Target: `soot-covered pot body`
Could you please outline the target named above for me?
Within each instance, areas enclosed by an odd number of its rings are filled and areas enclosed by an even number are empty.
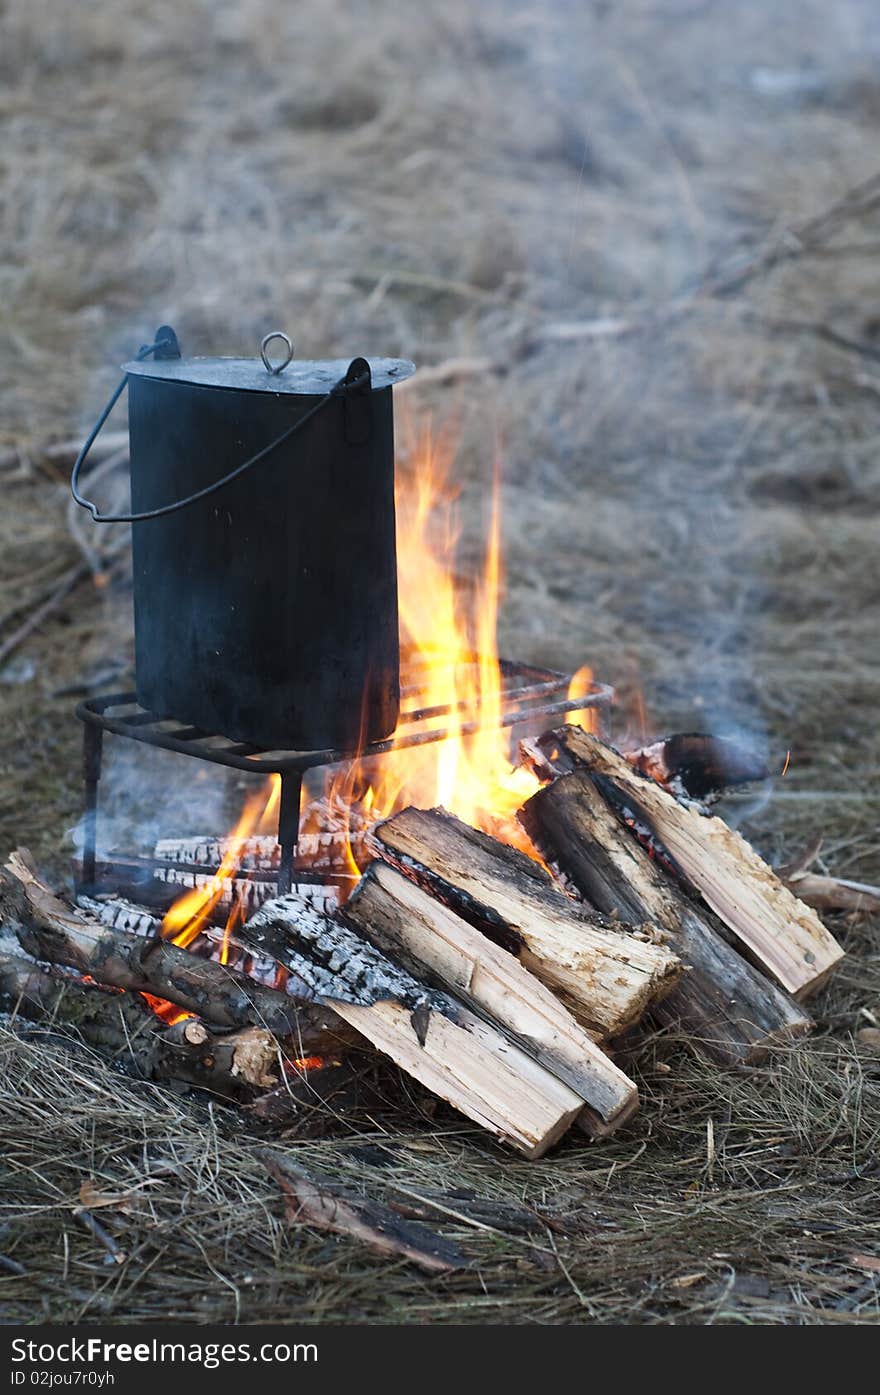
[[[399,655],[395,532],[392,385],[413,370],[401,360],[372,360],[366,388],[325,401],[328,390],[346,374],[347,362],[290,363],[283,373],[268,373],[259,360],[176,360],[128,365],[132,512],[142,513],[206,488],[267,446],[323,402],[307,423],[238,478],[175,513],[132,524],[137,687],[138,701],[151,711],[264,749],[349,750],[392,733],[399,715]]]

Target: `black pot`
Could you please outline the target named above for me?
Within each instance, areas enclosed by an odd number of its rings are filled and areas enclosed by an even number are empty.
[[[399,716],[399,657],[395,530],[392,384],[411,375],[413,364],[400,360],[289,362],[281,367],[270,365],[264,360],[162,357],[125,364],[128,377],[132,515],[145,514],[204,490],[204,497],[132,525],[137,698],[150,711],[266,749],[351,749],[392,734]],[[270,451],[216,491],[210,488],[269,446]]]

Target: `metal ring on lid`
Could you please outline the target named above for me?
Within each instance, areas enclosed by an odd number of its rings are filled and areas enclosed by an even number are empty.
[[[294,348],[292,341],[284,332],[274,331],[269,333],[262,339],[260,349],[262,361],[267,371],[273,375],[278,375],[286,368],[293,358]],[[267,347],[274,340],[282,340],[286,348],[286,358],[274,364],[267,354]]]

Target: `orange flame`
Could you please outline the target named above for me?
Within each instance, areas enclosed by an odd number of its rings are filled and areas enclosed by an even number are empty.
[[[584,664],[573,676],[570,682],[567,697],[572,700],[585,697],[591,692],[594,679],[593,669],[589,666]],[[587,708],[571,712],[564,718],[567,723],[581,726],[586,732],[597,733],[598,726],[595,708]]]
[[[374,818],[383,818],[410,803],[424,808],[439,804],[471,825],[483,828],[537,856],[513,816],[541,784],[531,772],[512,763],[510,733],[501,727],[504,683],[497,643],[498,608],[503,585],[499,461],[494,462],[490,515],[480,579],[468,589],[455,576],[460,532],[456,493],[450,484],[453,455],[449,436],[432,436],[428,422],[411,439],[396,477],[397,551],[403,680],[402,710],[445,708],[443,714],[427,719],[425,727],[448,731],[447,740],[421,746],[394,745],[390,753],[370,766],[358,761],[331,779],[327,795],[348,806],[355,790],[362,810]],[[583,668],[574,696],[586,695],[593,675]],[[404,722],[398,730],[398,744],[407,730]],[[592,725],[592,714],[587,708],[582,715]],[[360,871],[351,853],[352,870]]]
[[[163,919],[161,933],[180,947],[189,947],[202,931],[223,893],[225,882],[235,876],[246,840],[256,832],[272,807],[277,805],[280,788],[280,777],[273,775],[260,792],[249,797],[237,824],[230,836],[228,846],[215,876],[209,881],[188,891],[171,906]],[[226,964],[228,956],[228,941],[235,912],[234,906],[224,936],[221,962]]]
[[[244,923],[244,910],[241,898],[236,895],[226,921],[219,956],[220,965],[226,965],[229,961],[232,935],[237,928]]]

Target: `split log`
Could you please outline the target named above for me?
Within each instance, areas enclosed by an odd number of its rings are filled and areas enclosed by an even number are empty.
[[[582,1112],[582,1098],[480,1019],[460,1006],[454,1020],[432,1011],[421,1021],[399,1003],[381,1002],[370,1007],[339,1003],[333,1004],[348,1023],[412,1077],[500,1139],[532,1159],[542,1157]]]
[[[13,926],[24,949],[36,959],[69,966],[103,984],[149,993],[171,1002],[217,1026],[260,1026],[281,1037],[294,1036],[300,1055],[330,1051],[351,1037],[332,1011],[309,999],[295,1001],[288,995],[256,983],[243,974],[199,957],[161,938],[147,938],[105,926],[82,910],[71,909],[39,881],[26,852],[13,853],[0,876],[0,911]]]
[[[311,986],[341,1018],[415,1079],[470,1118],[529,1157],[541,1157],[582,1112],[582,1098],[495,1029],[449,995],[426,987],[339,921],[324,916],[292,894],[268,904],[236,932],[239,937],[284,963],[293,977]]]
[[[627,921],[651,920],[668,932],[670,943],[685,965],[686,973],[667,996],[651,1008],[651,1016],[662,1024],[686,1029],[714,1059],[727,1066],[761,1061],[769,1049],[806,1033],[812,1025],[808,1016],[787,994],[766,979],[729,944],[709,913],[659,867],[630,833],[586,770],[563,776],[531,797],[518,816],[539,851],[559,864],[581,893],[598,909]]]
[[[0,1002],[28,1019],[49,1019],[73,1027],[85,1042],[139,1078],[156,1081],[176,1081],[204,1088],[229,1099],[248,1102],[259,1092],[277,1086],[280,1078],[279,1048],[274,1036],[260,1027],[247,1027],[222,1035],[214,1033],[200,1020],[192,1016],[167,1027],[138,993],[115,992],[96,985],[85,984],[41,968],[22,958],[0,956]]]
[[[637,1087],[611,1062],[555,996],[511,954],[503,950],[391,866],[374,861],[345,907],[344,917],[358,926],[372,943],[393,956],[414,974],[426,975],[493,1021],[525,1051],[579,1094],[587,1106],[585,1123],[592,1135],[611,1133],[637,1109]]]
[[[579,728],[568,725],[547,734],[540,742],[542,750],[555,749],[570,761],[587,769],[600,781],[603,794],[627,809],[637,821],[644,822],[710,907],[728,927],[751,960],[800,1001],[821,987],[843,956],[844,952],[816,915],[790,892],[746,841],[717,817],[709,817],[680,803],[657,783],[637,772],[618,752]]]
[[[629,934],[558,890],[542,867],[527,855],[470,827],[439,808],[428,811],[409,808],[377,826],[372,836],[378,855],[417,882],[495,942],[519,957],[520,962],[554,991],[581,1024],[603,1036],[612,1036],[635,1024],[650,1003],[670,989],[682,970],[676,956],[657,941],[657,928],[647,924]]]

